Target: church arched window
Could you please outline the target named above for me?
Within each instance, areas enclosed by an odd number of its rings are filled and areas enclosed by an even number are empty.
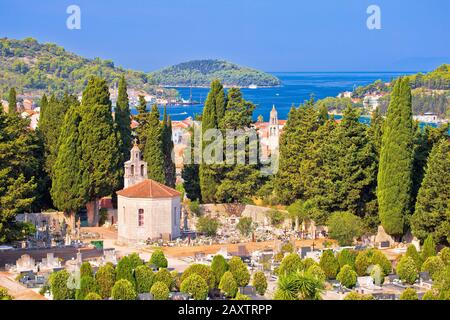
[[[133,164],[132,166],[131,164],[131,175],[134,175],[134,169],[135,169]]]
[[[144,176],[144,165],[142,164],[140,168],[140,175],[143,176]]]
[[[140,227],[144,226],[144,209],[139,209],[138,212],[138,226]]]

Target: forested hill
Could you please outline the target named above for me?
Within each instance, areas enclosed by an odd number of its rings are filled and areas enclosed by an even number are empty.
[[[69,52],[57,45],[48,43],[42,44],[31,38],[20,40],[1,38],[0,43],[0,93],[4,93],[11,87],[16,87],[19,93],[41,93],[45,91],[53,93],[68,91],[77,94],[83,90],[90,76],[95,75],[103,77],[112,85],[117,82],[121,75],[125,74],[129,88],[152,92],[156,89],[152,84],[146,73],[129,70],[119,67],[115,67],[113,61],[98,59],[88,59]]]
[[[209,86],[212,80],[217,79],[221,80],[224,86],[230,87],[232,86],[243,87],[247,87],[251,85],[256,85],[262,87],[268,87],[277,86],[281,84],[280,80],[276,77],[261,71],[241,66],[222,60],[195,60],[164,68],[158,71],[151,73],[150,76],[154,82],[164,86],[190,86],[205,87]]]

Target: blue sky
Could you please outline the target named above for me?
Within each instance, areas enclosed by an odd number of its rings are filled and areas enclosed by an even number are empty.
[[[18,38],[33,37],[42,42],[52,42],[63,46],[68,50],[87,57],[99,57],[113,60],[117,65],[144,71],[150,71],[169,65],[193,59],[220,58],[267,71],[404,71],[429,70],[445,62],[450,63],[449,19],[450,1],[446,0],[232,0],[123,0],[0,0],[0,37]],[[76,3],[81,9],[81,30],[70,30],[66,28],[66,7]],[[381,10],[382,30],[369,30],[366,26],[367,15],[366,10],[370,4],[377,4]]]

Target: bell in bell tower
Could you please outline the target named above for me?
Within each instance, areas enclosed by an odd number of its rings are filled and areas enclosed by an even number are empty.
[[[147,163],[141,159],[141,152],[139,148],[135,139],[133,147],[130,152],[131,156],[130,160],[126,161],[124,165],[124,188],[129,187],[146,179],[147,179]]]

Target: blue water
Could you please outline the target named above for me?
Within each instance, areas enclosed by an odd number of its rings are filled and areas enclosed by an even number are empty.
[[[291,72],[274,72],[272,74],[278,77],[282,83],[281,87],[251,89],[245,88],[241,90],[245,99],[253,102],[256,106],[253,116],[255,121],[260,113],[267,122],[273,105],[277,108],[279,119],[287,119],[288,113],[293,104],[297,106],[309,98],[312,93],[316,99],[321,99],[327,97],[335,97],[340,93],[344,91],[352,91],[355,87],[367,85],[379,79],[383,81],[388,82],[397,77],[414,73],[416,72],[393,73],[391,72],[363,73],[359,72],[337,73],[313,73]],[[171,116],[172,120],[182,120],[190,116],[202,113],[203,105],[210,88],[192,88],[192,97],[194,101],[200,101],[202,104],[190,106],[168,106],[168,112]],[[190,88],[176,88],[183,99],[189,99],[190,92]],[[161,105],[161,112],[163,108]]]

